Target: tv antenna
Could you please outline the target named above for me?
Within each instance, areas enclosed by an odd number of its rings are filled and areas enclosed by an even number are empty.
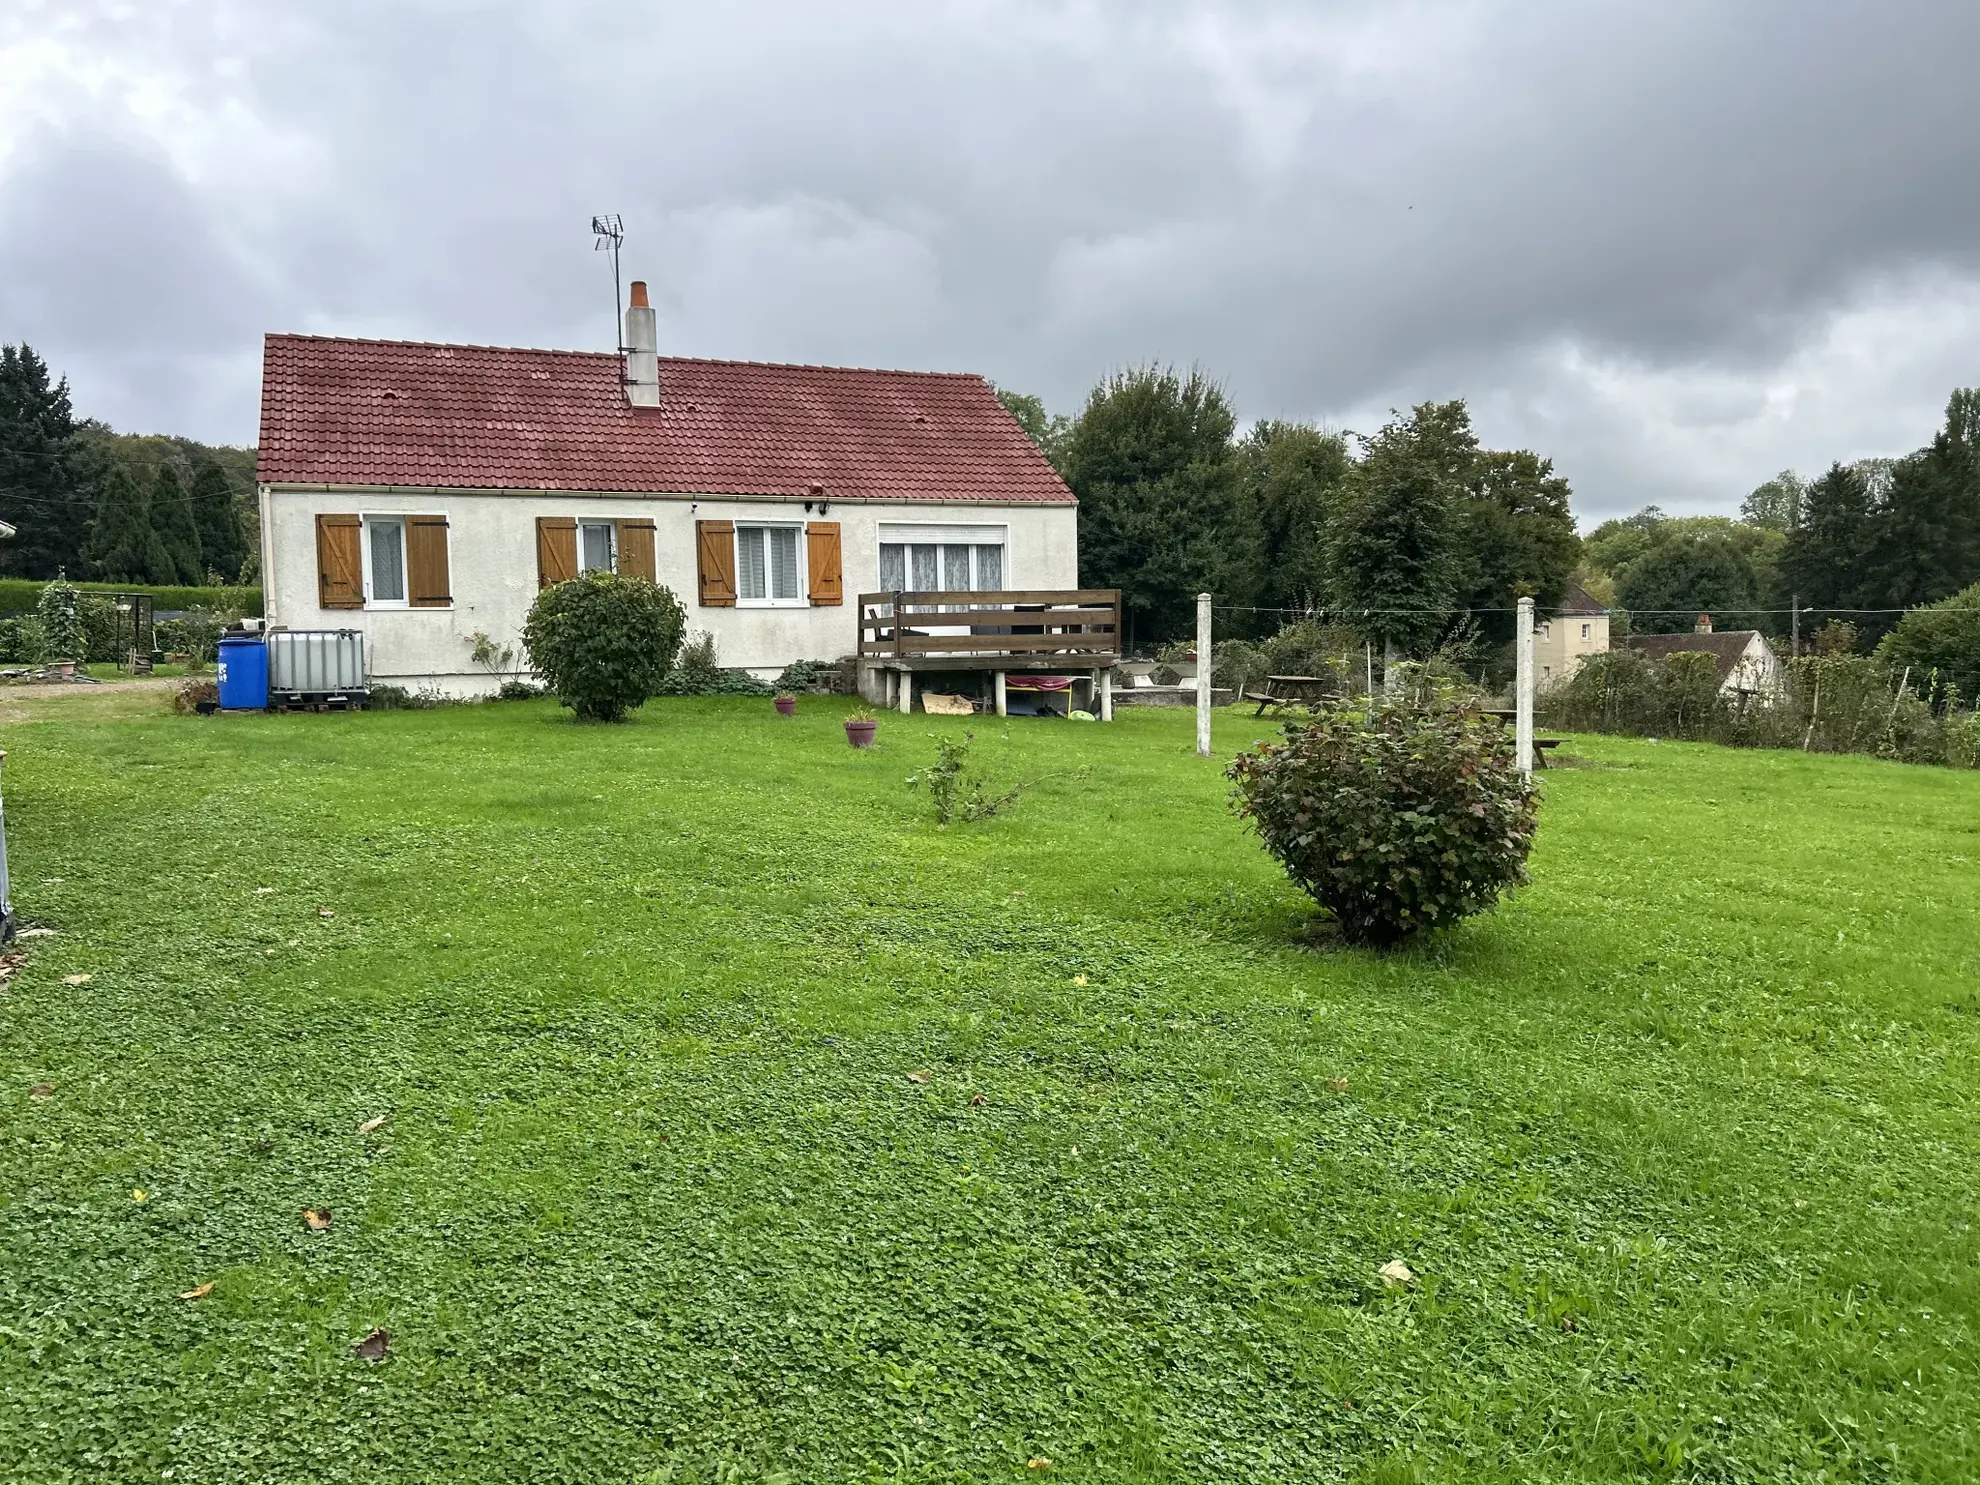
[[[614,280],[614,308],[615,342],[622,353],[625,349],[621,314],[622,298],[620,286],[620,250],[624,235],[621,217],[617,213],[593,215],[591,227],[595,239],[594,250],[611,252]]]

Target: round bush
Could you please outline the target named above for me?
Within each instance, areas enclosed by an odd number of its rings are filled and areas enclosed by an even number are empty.
[[[1422,929],[1445,927],[1493,906],[1500,892],[1526,881],[1525,864],[1536,822],[1537,793],[1516,766],[1511,729],[1488,717],[1467,715],[1444,700],[1423,703],[1390,698],[1376,703],[1372,716],[1364,703],[1327,706],[1307,721],[1286,724],[1284,739],[1239,755],[1228,772],[1236,785],[1233,803],[1297,884],[1332,914],[1350,942],[1387,947]]]
[[[580,719],[616,722],[656,693],[675,660],[685,626],[685,613],[672,592],[645,579],[598,572],[546,588],[534,602],[522,636],[532,668]]]

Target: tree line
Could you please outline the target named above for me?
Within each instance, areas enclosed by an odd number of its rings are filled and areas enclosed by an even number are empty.
[[[0,518],[16,528],[14,539],[0,543],[0,575],[38,579],[57,576],[151,585],[227,585],[258,580],[257,514],[253,497],[255,451],[172,437],[119,434],[97,420],[76,418],[66,378],[58,379],[29,345],[0,345]]]
[[[1738,517],[1669,517],[1655,507],[1598,526],[1582,543],[1591,592],[1625,611],[1638,630],[1672,632],[1690,628],[1697,612],[1711,612],[1720,627],[1751,627],[1785,637],[1794,627],[1791,609],[1807,610],[1801,627],[1806,640],[1812,625],[1830,620],[1853,625],[1862,640],[1873,643],[1894,629],[1905,610],[1936,604],[1980,582],[1980,389],[1958,389],[1949,398],[1943,426],[1929,444],[1904,457],[1838,462],[1812,481],[1786,470],[1749,493]]]
[[[1219,634],[1266,636],[1294,617],[1316,613],[1353,627],[1383,648],[1416,655],[1466,624],[1486,646],[1510,643],[1514,603],[1523,595],[1554,606],[1565,597],[1579,557],[1568,482],[1538,453],[1482,448],[1463,400],[1422,403],[1363,437],[1299,422],[1263,420],[1242,431],[1222,389],[1202,372],[1151,366],[1118,371],[1095,387],[1077,417],[1049,417],[1038,398],[1005,390],[999,395],[1080,499],[1080,583],[1122,590],[1127,643],[1141,648],[1193,633],[1196,594],[1217,595]]]

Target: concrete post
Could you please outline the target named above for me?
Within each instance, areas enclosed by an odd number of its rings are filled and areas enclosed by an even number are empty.
[[[999,670],[994,673],[995,714],[1000,717],[1008,716],[1007,705],[1006,672]]]
[[[1100,672],[1099,717],[1104,723],[1113,721],[1112,672],[1110,667]]]
[[[1196,659],[1197,681],[1196,708],[1196,751],[1201,757],[1211,756],[1211,714],[1213,681],[1212,668],[1212,595],[1206,592],[1198,594]]]
[[[1521,597],[1517,604],[1515,631],[1516,668],[1515,727],[1516,760],[1520,771],[1530,776],[1533,770],[1534,640],[1534,600],[1530,597]]]
[[[904,715],[912,714],[913,693],[912,672],[903,668],[899,673],[899,711]]]

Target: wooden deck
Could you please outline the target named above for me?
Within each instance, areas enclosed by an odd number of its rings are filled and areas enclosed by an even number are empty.
[[[993,673],[998,715],[1006,714],[1005,676],[1012,673],[1082,676],[1088,689],[1088,705],[1104,720],[1112,720],[1111,671],[1120,660],[1121,606],[1119,590],[1015,590],[979,592],[888,592],[859,594],[858,660],[888,676],[889,703],[903,712],[912,711],[914,675],[921,672],[987,671]]]

